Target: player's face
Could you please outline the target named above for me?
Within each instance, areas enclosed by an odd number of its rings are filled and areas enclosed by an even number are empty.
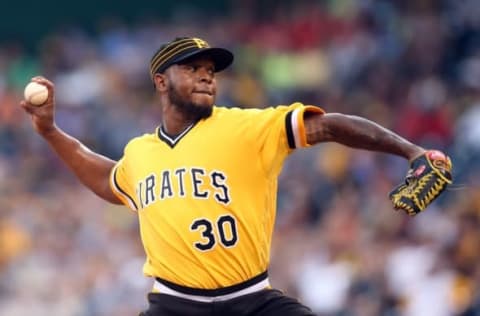
[[[170,83],[168,91],[168,95],[171,103],[176,106],[182,111],[191,116],[192,115],[198,119],[210,116],[212,112],[212,107],[214,103],[216,94],[216,85],[214,63],[207,57],[202,57],[180,64],[174,65],[167,70],[167,74]]]

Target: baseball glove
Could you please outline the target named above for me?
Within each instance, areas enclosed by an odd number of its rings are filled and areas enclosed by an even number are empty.
[[[395,209],[401,209],[411,216],[414,216],[423,210],[445,190],[448,185],[452,183],[452,174],[451,176],[452,164],[450,158],[443,153],[437,150],[428,150],[422,155],[416,158],[412,161],[404,183],[400,184],[390,192],[389,197],[393,203]]]

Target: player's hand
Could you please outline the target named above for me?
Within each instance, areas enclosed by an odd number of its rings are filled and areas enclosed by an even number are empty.
[[[54,112],[55,108],[55,88],[53,83],[45,78],[41,76],[37,76],[32,78],[31,80],[47,87],[48,91],[48,96],[47,100],[44,104],[40,105],[34,105],[25,100],[20,101],[20,105],[25,111],[31,115],[33,127],[40,135],[45,135],[52,131],[56,129],[55,122]]]

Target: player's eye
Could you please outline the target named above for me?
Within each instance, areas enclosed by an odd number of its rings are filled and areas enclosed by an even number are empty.
[[[186,71],[188,72],[192,72],[196,71],[196,67],[194,65],[188,64],[184,64],[183,66],[182,64],[182,68]]]

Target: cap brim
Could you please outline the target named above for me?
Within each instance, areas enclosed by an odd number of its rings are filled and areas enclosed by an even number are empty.
[[[234,57],[233,53],[226,49],[222,48],[218,48],[212,47],[214,48],[203,48],[181,56],[180,58],[174,60],[171,64],[174,64],[184,62],[194,57],[207,56],[211,57],[214,63],[215,67],[215,72],[219,72],[225,69],[232,64]]]

